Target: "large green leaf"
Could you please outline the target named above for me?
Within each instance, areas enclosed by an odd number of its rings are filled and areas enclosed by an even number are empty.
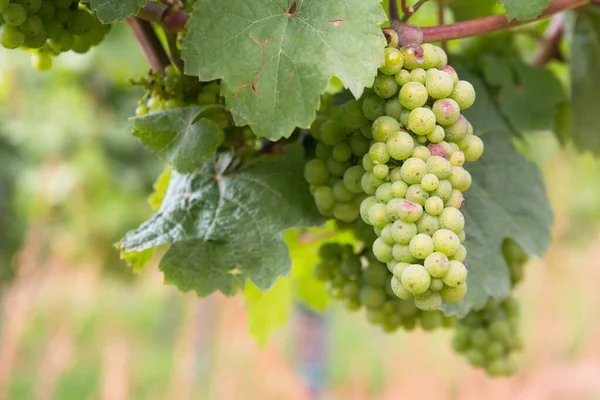
[[[600,113],[598,109],[598,97],[600,93],[600,75],[597,70],[600,63],[600,15],[589,13],[580,13],[576,17],[571,46],[571,91],[570,111],[564,111],[570,115],[568,119],[570,135],[578,148],[600,154]]]
[[[288,251],[282,237],[283,231],[296,227],[320,225],[324,220],[317,211],[303,175],[303,161],[301,148],[297,146],[288,146],[286,155],[265,157],[239,170],[232,167],[236,163],[228,153],[219,154],[205,164],[201,170],[186,175],[173,171],[167,192],[158,212],[136,230],[128,233],[118,246],[126,251],[139,251],[165,244],[172,244],[160,264],[166,282],[174,284],[182,291],[194,291],[201,297],[218,290],[227,295],[234,295],[249,280],[262,290],[268,289],[279,276],[289,274],[291,263]]]
[[[89,0],[90,6],[97,14],[100,21],[104,23],[111,23],[117,21],[121,21],[132,15],[138,14],[142,7],[146,4],[147,0]]]
[[[178,171],[184,173],[192,172],[200,167],[213,155],[223,139],[223,133],[214,121],[206,118],[201,118],[203,112],[213,106],[194,106],[193,107],[177,108],[132,118],[134,136],[138,137],[150,151],[163,160],[168,162]]]
[[[509,20],[516,19],[520,21],[524,21],[535,18],[541,14],[544,9],[548,7],[550,0],[499,0],[504,6]]]
[[[550,70],[532,67],[519,60],[512,60],[504,59],[494,55],[486,55],[481,58],[481,64],[484,78],[487,84],[495,89],[498,107],[505,119],[509,121],[513,129],[518,132],[540,130],[553,130],[557,107],[567,99],[563,88],[557,77]]]
[[[480,79],[460,69],[460,77],[474,83],[478,98],[475,105],[465,113],[467,118],[473,122],[476,134],[482,135],[486,148],[481,160],[466,166],[473,178],[473,184],[465,194],[465,204],[463,209],[466,221],[466,246],[468,250],[467,262],[469,267],[468,290],[466,297],[458,305],[444,305],[444,311],[451,314],[465,315],[469,310],[482,308],[490,297],[500,299],[508,297],[511,288],[509,270],[501,251],[502,243],[505,237],[510,237],[520,244],[529,254],[540,255],[546,250],[550,240],[550,229],[553,219],[552,212],[546,195],[542,178],[538,168],[516,151],[511,142],[513,136],[508,125],[499,124],[501,120],[494,108],[491,97]],[[494,122],[492,128],[484,126],[487,119]]]
[[[269,337],[275,330],[287,324],[288,318],[292,307],[292,303],[290,279],[280,277],[269,291],[263,292],[250,282],[245,286],[244,295],[248,320],[249,332],[257,341],[262,346],[266,345]]]
[[[379,26],[386,18],[378,0],[353,0],[341,1],[297,0],[295,10],[288,10],[291,0],[230,0],[224,1],[200,0],[194,6],[195,10],[186,27],[190,30],[182,42],[186,73],[196,75],[203,81],[223,79],[222,91],[237,125],[250,125],[256,135],[274,140],[289,136],[296,127],[308,127],[315,117],[315,111],[331,77],[336,75],[356,97],[361,95],[365,86],[371,86],[382,59],[385,42]]]

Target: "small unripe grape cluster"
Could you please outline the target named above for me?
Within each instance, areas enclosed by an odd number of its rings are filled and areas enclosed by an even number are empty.
[[[440,47],[422,44],[423,57],[416,57],[412,48],[397,49],[393,46],[385,49],[385,63],[379,70],[372,91],[363,97],[361,107],[364,116],[371,121],[372,146],[361,162],[366,172],[361,179],[361,186],[368,197],[361,203],[360,212],[363,221],[373,226],[379,237],[373,245],[373,252],[379,261],[386,263],[393,276],[391,283],[392,290],[402,300],[414,300],[417,307],[423,310],[438,310],[444,301],[454,303],[463,299],[467,289],[466,249],[463,245],[465,238],[465,219],[460,210],[464,201],[463,193],[471,186],[471,175],[462,167],[466,161],[476,161],[483,153],[483,141],[473,134],[472,126],[461,113],[475,102],[475,92],[471,84],[458,78],[457,73],[447,63],[447,56]]]
[[[33,52],[31,60],[32,66],[39,70],[46,70],[52,67],[52,57],[64,52],[71,51],[82,54],[88,52],[90,48],[102,42],[111,25],[102,25],[95,14],[85,5],[77,0],[0,0],[0,45],[5,48],[12,49],[22,47]]]
[[[141,86],[145,88],[146,92],[143,98],[138,102],[138,106],[135,112],[136,116],[140,116],[159,111],[192,105],[205,105],[218,104],[223,101],[220,97],[220,86],[218,82],[202,83],[190,76],[184,75],[174,65],[170,65],[165,68],[164,74],[149,72],[144,78],[129,82],[133,85]]]
[[[517,370],[517,363],[513,353],[522,349],[522,340],[519,335],[519,305],[516,299],[510,297],[501,302],[491,299],[481,311],[472,311],[463,318],[458,321],[453,340],[453,346],[456,351],[465,355],[470,364],[476,367],[484,368],[489,375],[494,376],[513,375]],[[503,254],[510,270],[512,288],[523,279],[523,268],[528,258],[527,254],[514,240],[506,239],[503,244]]]
[[[370,139],[364,135],[367,130],[360,128],[368,126],[368,120],[362,115],[359,101],[350,101],[342,106],[337,113],[333,112],[329,115],[320,115],[311,125],[311,134],[317,142],[315,149],[315,157],[306,163],[303,175],[310,184],[310,189],[318,209],[322,215],[334,218],[343,222],[350,223],[358,219],[360,205],[366,197],[361,185],[361,180],[365,171],[360,164],[360,159],[369,151]]]
[[[418,325],[427,331],[435,329],[441,326],[450,327],[454,325],[455,318],[444,316],[440,310],[428,311],[419,310],[413,301],[407,301],[397,298],[391,290],[390,284],[391,274],[383,263],[379,262],[368,249],[360,253],[356,253],[352,245],[335,243],[324,243],[319,250],[320,263],[316,264],[313,271],[315,278],[327,283],[328,292],[332,298],[343,301],[347,309],[352,310],[366,309],[366,317],[370,323],[381,326],[385,332],[393,332],[399,329],[412,330]],[[362,228],[360,235],[372,234],[372,229],[366,231]],[[361,221],[356,222],[365,226]]]

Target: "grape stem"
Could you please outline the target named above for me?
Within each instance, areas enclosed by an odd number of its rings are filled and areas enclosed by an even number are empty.
[[[458,39],[481,35],[511,28],[543,19],[558,13],[582,6],[591,2],[593,0],[553,0],[540,16],[526,21],[509,20],[505,15],[495,15],[451,24],[427,27],[423,27],[424,42],[436,42],[444,40]],[[185,32],[185,26],[189,18],[189,14],[181,10],[173,10],[163,4],[148,2],[142,9],[138,17],[145,20],[161,24],[168,32]],[[403,11],[406,7],[405,16],[414,14],[416,3],[411,14],[410,8],[406,6],[406,0],[401,1]]]
[[[406,11],[404,11],[404,14],[401,20],[401,21],[405,23],[409,20],[411,16],[415,14],[421,6],[425,4],[425,3],[430,0],[418,0],[415,4],[415,5],[408,7]]]
[[[389,19],[392,26],[400,20],[399,12],[398,7],[398,0],[389,0],[388,9]],[[407,0],[403,0],[403,4],[405,7],[405,1]]]
[[[537,67],[544,67],[550,60],[555,59],[562,60],[563,58],[559,48],[559,44],[562,38],[564,31],[564,17],[561,13],[553,17],[538,47],[532,64]]]
[[[539,16],[533,19],[523,22],[515,20],[509,21],[505,14],[485,17],[453,24],[422,28],[425,42],[435,42],[446,39],[445,40],[465,38],[490,33],[515,27],[543,19],[555,14],[585,5],[591,0],[554,0],[550,4]]]
[[[127,18],[127,23],[144,55],[154,72],[163,73],[166,66],[170,65],[170,60],[154,30],[150,22],[142,20],[136,17]]]

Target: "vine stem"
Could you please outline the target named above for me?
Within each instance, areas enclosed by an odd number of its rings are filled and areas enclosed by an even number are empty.
[[[443,40],[458,39],[470,37],[494,32],[511,28],[543,19],[555,14],[585,5],[592,0],[554,0],[542,13],[541,15],[533,19],[523,22],[515,20],[509,21],[505,15],[496,15],[447,25],[443,25],[432,27],[426,27],[422,28],[425,42],[435,42]]]
[[[402,18],[402,22],[407,22],[410,18],[413,15],[417,12],[419,8],[425,4],[425,3],[430,0],[418,0],[415,4],[415,5],[408,7],[408,8],[404,13],[403,17]]]
[[[144,55],[154,72],[163,73],[166,66],[170,64],[169,58],[150,22],[142,20],[136,17],[127,18],[127,23]]]
[[[388,9],[390,23],[392,26],[397,22],[400,20],[399,12],[398,7],[398,0],[389,0]]]
[[[551,60],[555,58],[561,59],[561,56],[559,48],[559,44],[564,32],[564,15],[558,14],[553,17],[539,45],[533,60],[532,64],[537,67],[543,67]]]

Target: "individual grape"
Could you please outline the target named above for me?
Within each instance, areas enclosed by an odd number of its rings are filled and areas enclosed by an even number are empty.
[[[394,118],[395,120],[399,120],[400,119],[400,115],[403,109],[397,96],[395,96],[386,101],[385,106],[385,115]]]
[[[37,13],[37,15],[41,18],[43,22],[47,22],[52,21],[55,15],[56,11],[56,9],[53,3],[49,1],[42,1],[40,8]]]
[[[435,68],[440,64],[440,57],[438,49],[441,50],[438,46],[434,46],[428,43],[425,43],[421,45],[423,52],[423,60],[421,64],[422,68],[426,69],[430,69]]]
[[[392,255],[395,261],[402,263],[414,263],[418,261],[412,254],[410,251],[410,245],[404,245],[397,243],[392,247]]]
[[[450,287],[456,287],[461,285],[465,283],[467,276],[467,269],[463,263],[455,260],[451,260],[447,274],[442,278],[445,284]]]
[[[410,243],[411,239],[417,235],[417,227],[414,223],[406,222],[401,220],[397,220],[392,224],[391,231],[391,235],[395,242],[406,245]]]
[[[399,72],[402,68],[404,59],[401,53],[398,49],[391,47],[386,47],[384,54],[384,65],[378,69],[382,72],[387,75],[394,75]]]
[[[379,142],[384,142],[394,133],[400,131],[400,125],[394,118],[387,116],[381,116],[374,121],[372,127],[372,135],[373,139]]]
[[[460,285],[455,287],[445,286],[441,289],[440,293],[442,298],[445,302],[452,303],[456,303],[463,299],[466,293],[467,289],[467,283],[465,282]]]
[[[379,237],[381,237],[386,243],[390,245],[394,245],[395,243],[394,239],[393,239],[391,231],[392,231],[392,224],[390,223],[383,227],[379,233]]]
[[[447,202],[450,198],[453,192],[453,187],[449,180],[442,179],[439,182],[438,188],[431,192],[431,195],[434,196],[440,197],[444,202]]]
[[[2,15],[5,23],[8,26],[16,27],[22,25],[26,21],[27,17],[27,11],[22,5],[13,3],[7,6],[4,11]]]
[[[483,153],[484,149],[484,145],[482,140],[477,136],[472,135],[465,138],[467,141],[463,149],[464,157],[466,161],[475,161],[479,159]]]
[[[385,75],[380,75],[375,78],[375,80],[373,85],[373,89],[376,95],[383,99],[386,99],[391,97],[397,93],[399,87],[395,80],[393,76]]]
[[[443,141],[445,137],[445,132],[443,128],[439,125],[436,125],[432,131],[427,136],[427,140],[432,143],[434,144],[439,143]]]
[[[20,26],[21,30],[25,33],[26,36],[33,36],[42,34],[46,33],[44,31],[43,23],[40,18],[36,15],[28,15],[28,16],[24,23]]]
[[[69,9],[57,9],[55,13],[55,20],[61,24],[61,25],[65,25],[66,23],[69,19],[72,13],[73,12]]]
[[[415,303],[418,308],[425,311],[432,311],[439,310],[442,304],[442,297],[440,293],[434,292],[428,292],[423,295],[415,297]],[[441,324],[441,317],[440,322]]]
[[[327,159],[326,164],[328,170],[330,174],[336,177],[343,177],[343,176],[345,172],[349,167],[349,163],[341,163],[335,160],[331,157]]]
[[[452,257],[458,250],[460,245],[460,241],[456,233],[447,229],[439,229],[432,237],[434,244],[434,248],[436,252],[440,252],[444,254],[448,257]]]
[[[365,268],[362,274],[362,277],[365,283],[371,286],[377,287],[381,287],[385,285],[388,281],[389,277],[389,273],[385,265],[375,261],[369,263],[368,268]]]
[[[421,107],[426,104],[428,97],[428,93],[426,88],[423,84],[416,82],[408,82],[400,89],[399,98],[401,104],[405,109],[410,110]]]
[[[416,68],[421,68],[423,61],[423,57],[418,57],[415,53],[415,49],[411,46],[407,47],[403,47],[401,35],[399,35],[400,39],[399,42],[401,47],[400,50],[404,58],[404,68],[408,70],[412,70]],[[406,45],[417,43],[415,42],[410,42]]]
[[[321,127],[320,134],[322,142],[327,145],[334,146],[344,140],[346,136],[346,132],[343,125],[339,122],[332,119],[325,122]]]
[[[411,80],[411,81],[420,83],[424,85],[425,85],[427,76],[427,72],[422,68],[416,68],[418,69],[414,69],[410,72]]]
[[[459,80],[458,74],[457,74],[455,69],[452,66],[448,65],[444,65],[446,66],[442,66],[438,67],[438,69],[447,73],[452,77],[454,84],[456,84]]]
[[[416,222],[418,233],[422,233],[426,234],[430,236],[434,234],[439,228],[439,223],[438,218],[424,213],[418,221]]]
[[[427,174],[432,174],[436,176],[439,180],[443,180],[449,177],[452,173],[452,166],[450,162],[444,158],[439,156],[431,156],[426,163],[426,170]]]
[[[459,142],[464,139],[467,135],[468,129],[468,122],[461,114],[453,124],[445,127],[445,140],[452,142]]]
[[[452,167],[452,172],[449,178],[451,185],[456,189],[462,192],[465,192],[471,186],[472,180],[471,176],[468,171],[467,171],[462,167],[457,167]]]
[[[434,216],[440,215],[444,207],[444,203],[442,199],[440,197],[436,196],[432,196],[427,199],[424,206],[425,210],[429,215]]]
[[[388,176],[389,172],[389,167],[385,164],[378,164],[380,165],[375,165],[373,168],[373,175],[378,179],[383,180]]]
[[[353,155],[359,157],[361,157],[368,153],[370,146],[369,140],[365,138],[362,134],[357,131],[352,133],[348,141]]]
[[[389,135],[386,142],[388,152],[393,159],[398,160],[405,160],[409,158],[412,154],[415,146],[414,141],[410,134],[406,132],[402,131],[398,131]]]
[[[64,52],[70,50],[73,46],[75,42],[75,36],[66,30],[62,30],[58,35],[56,39],[50,39],[48,43],[53,50],[57,52]]]
[[[409,247],[412,255],[416,258],[420,260],[426,259],[429,255],[433,253],[434,247],[433,239],[429,236],[425,234],[420,233],[413,237],[410,242]]]
[[[49,70],[52,66],[52,57],[46,53],[38,52],[31,55],[31,64],[33,68],[39,71],[44,71]],[[136,115],[142,115],[143,110],[136,110]],[[140,114],[137,113],[140,112]]]
[[[404,198],[408,189],[408,185],[403,181],[401,180],[393,181],[393,182],[391,186],[391,192],[393,197],[396,198]]]
[[[384,303],[386,298],[384,290],[380,288],[376,288],[371,286],[364,286],[360,292],[360,299],[361,303],[365,305],[368,308],[375,309],[381,307]]]
[[[368,224],[371,225],[369,221],[369,212],[374,205],[376,204],[380,204],[380,201],[374,196],[370,196],[365,199],[362,202],[359,209],[360,215],[363,221]],[[384,207],[385,209],[385,204]]]
[[[411,81],[411,75],[409,71],[405,69],[403,69],[396,74],[395,75],[395,80],[399,86],[402,86],[406,84]]]
[[[462,245],[462,243],[459,247],[459,249],[452,257],[453,260],[456,260],[464,263],[467,253],[465,246]]]
[[[337,180],[333,185],[332,189],[334,197],[337,201],[342,202],[347,202],[351,201],[354,195],[346,187],[343,181],[344,180]]]
[[[3,25],[5,26],[0,26],[0,45],[7,49],[15,49],[19,47],[24,43],[25,39],[25,34],[17,27],[12,26],[8,25]]]
[[[357,194],[363,192],[361,185],[361,180],[364,173],[365,172],[362,166],[352,166],[346,170],[344,174],[343,179],[344,184],[348,190],[352,193]]]
[[[422,160],[418,158],[412,157],[405,161],[401,168],[401,174],[403,179],[406,183],[413,184],[419,184],[422,178],[427,172],[427,164]]]
[[[378,187],[375,194],[378,199],[385,203],[389,202],[393,197],[392,193],[391,192],[391,183],[387,182]]]
[[[405,195],[406,199],[422,206],[424,206],[426,201],[429,197],[429,194],[424,190],[420,184],[415,184],[410,186],[407,190]]]
[[[425,293],[429,288],[431,282],[431,278],[429,274],[425,268],[421,265],[417,264],[412,264],[406,267],[402,273],[401,282],[405,289],[411,293],[417,295]]]
[[[441,278],[433,278],[431,282],[430,289],[432,291],[438,292],[442,290],[444,288],[444,284]]]
[[[383,31],[389,48],[397,48],[398,46],[398,35],[396,31],[394,29],[390,28],[384,28]]]
[[[418,158],[426,162],[431,156],[431,154],[430,150],[426,147],[421,145],[417,145],[414,150],[413,153],[413,157]],[[424,138],[423,136],[419,136],[416,138]]]
[[[333,147],[332,154],[333,159],[339,162],[345,162],[349,160],[352,154],[351,148],[350,148],[349,144],[345,142],[342,142],[337,144]]]
[[[378,260],[383,263],[388,263],[394,259],[392,252],[392,247],[386,243],[380,238],[375,240],[373,247],[373,253]]]
[[[429,173],[424,175],[421,181],[421,185],[423,189],[429,192],[430,192],[436,189],[439,185],[439,178],[434,174]]]
[[[435,99],[443,99],[449,96],[452,92],[454,87],[454,83],[451,76],[447,73],[443,71],[432,68],[427,71],[425,84],[428,92],[431,97]]]
[[[411,110],[405,109],[403,108],[400,114],[400,118],[399,121],[401,125],[402,126],[406,127],[408,124],[408,120]]]
[[[67,27],[69,31],[76,35],[84,35],[89,32],[90,28],[93,24],[93,18],[91,14],[84,10],[79,9],[72,12],[67,21]]]
[[[458,234],[460,232],[464,230],[465,222],[463,214],[456,208],[452,207],[445,207],[439,216],[440,227],[444,229],[448,229]]]
[[[361,186],[364,192],[369,195],[374,195],[376,192],[377,187],[378,187],[385,182],[375,177],[373,173],[365,173],[361,179]]]
[[[397,204],[395,202],[391,211],[389,206],[393,201],[399,199],[393,199],[388,204],[388,212],[392,215],[397,215],[398,218],[406,222],[416,222],[420,218],[423,213],[423,209],[421,205],[407,200],[399,200]]]
[[[432,107],[432,111],[435,116],[437,124],[444,126],[448,126],[452,125],[459,119],[460,115],[460,109],[458,105],[454,100],[445,98],[435,101]],[[445,132],[444,137],[445,139]]]
[[[463,80],[459,80],[459,81],[455,83],[454,87],[449,97],[457,102],[461,110],[464,110],[470,108],[474,102],[476,96],[475,91],[471,83]]]
[[[414,133],[418,135],[426,135],[432,132],[436,125],[436,117],[431,109],[420,107],[412,110],[409,115],[408,124],[408,129]]]
[[[304,173],[305,178],[310,184],[317,185],[322,185],[326,183],[329,178],[329,173],[327,164],[320,159],[312,159],[305,164]]]
[[[315,265],[313,269],[313,275],[317,280],[325,282],[326,281],[330,280],[332,276],[331,271],[327,266],[326,264],[320,263]]]
[[[342,115],[342,123],[350,129],[358,129],[368,124],[368,119],[364,115],[362,111],[362,104],[358,101],[353,100],[346,103],[341,107]]]
[[[402,284],[401,279],[395,276],[393,276],[391,280],[391,287],[394,294],[399,298],[403,300],[412,300],[415,296],[407,290],[405,288]]]
[[[465,160],[465,156],[463,152],[461,151],[454,151],[449,158],[450,163],[454,166],[460,166],[464,165]]]
[[[387,213],[386,206],[380,202],[376,204],[372,205],[368,212],[368,224],[375,226],[383,226],[391,222],[389,218]]]
[[[449,259],[443,254],[437,251],[432,253],[426,258],[424,262],[424,266],[427,271],[431,276],[436,278],[440,278],[444,277],[447,273],[449,269],[450,263]]]
[[[381,142],[375,142],[371,147],[368,154],[371,160],[375,165],[380,164],[385,164],[390,159],[390,155],[388,151],[385,143]]]

